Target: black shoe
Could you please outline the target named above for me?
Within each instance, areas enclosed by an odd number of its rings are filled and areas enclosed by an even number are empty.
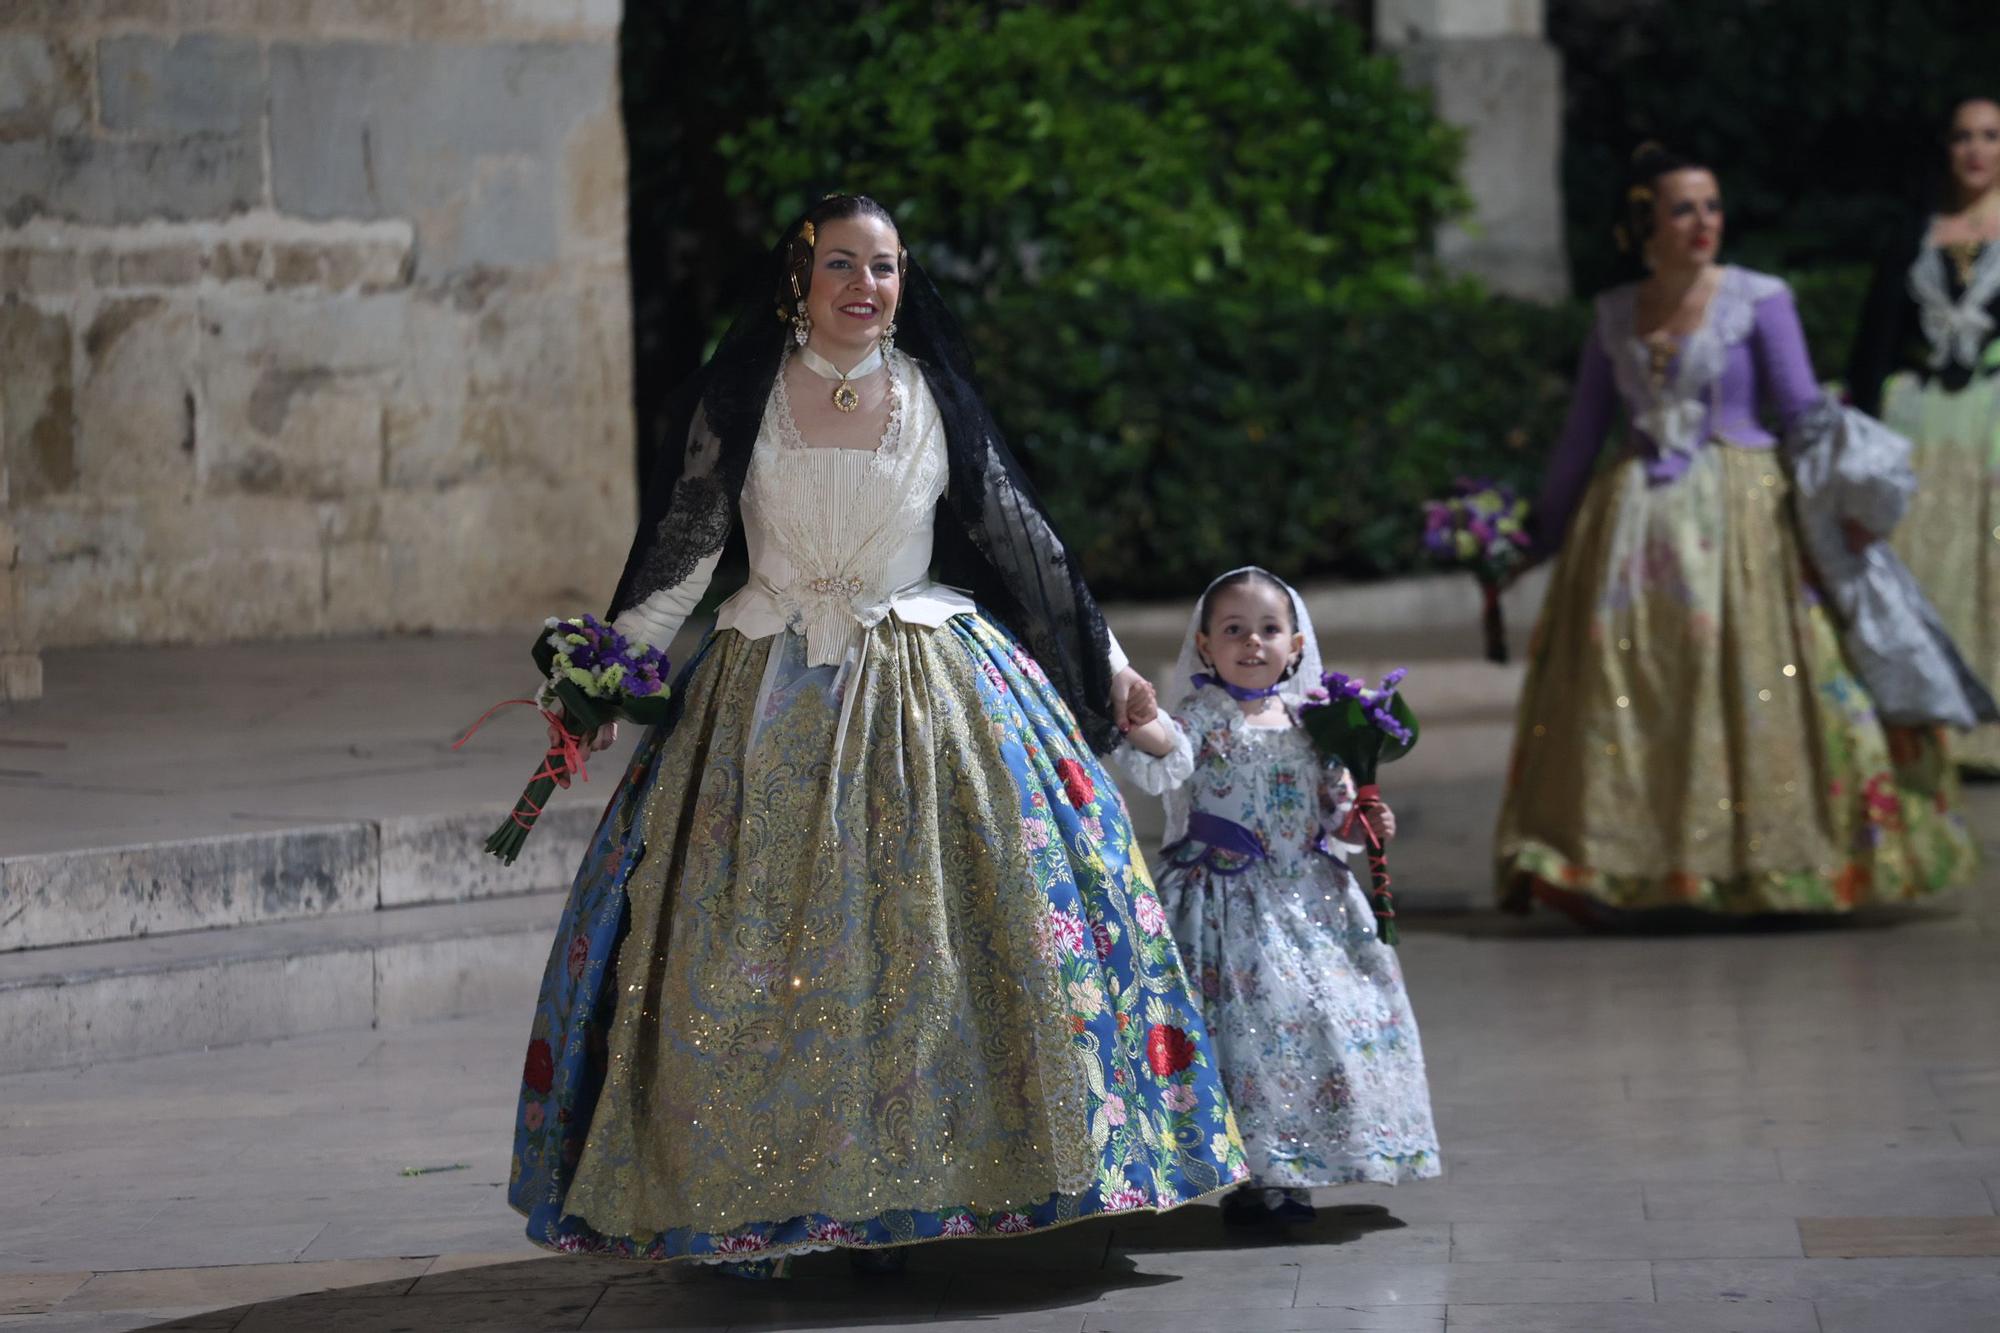
[[[1221,1201],[1221,1208],[1224,1224],[1233,1227],[1251,1227],[1267,1225],[1272,1219],[1271,1213],[1265,1202],[1264,1192],[1260,1187],[1245,1186],[1225,1195]]]
[[[786,1261],[783,1256],[771,1258],[720,1262],[712,1266],[718,1275],[740,1280],[758,1281],[775,1279],[784,1276]]]
[[[873,1277],[883,1277],[901,1275],[908,1267],[909,1253],[907,1245],[872,1249],[853,1249],[848,1252],[850,1265],[855,1274]]]
[[[1278,1196],[1276,1200],[1269,1200],[1267,1191],[1267,1213],[1272,1221],[1284,1225],[1299,1225],[1313,1222],[1317,1215],[1308,1191],[1303,1190],[1285,1189],[1277,1192]]]

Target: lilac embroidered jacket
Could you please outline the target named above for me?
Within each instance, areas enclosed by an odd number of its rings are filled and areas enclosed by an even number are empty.
[[[1778,438],[1759,417],[1760,405],[1768,408],[1781,434],[1821,398],[1790,289],[1780,278],[1727,266],[1699,329],[1682,339],[1659,392],[1651,384],[1649,352],[1634,331],[1635,284],[1610,289],[1596,300],[1596,322],[1582,349],[1572,406],[1561,437],[1549,461],[1535,510],[1537,555],[1559,549],[1622,400],[1631,425],[1629,447],[1643,461],[1650,485],[1667,484],[1684,474],[1696,453],[1717,441],[1745,448],[1771,448]]]

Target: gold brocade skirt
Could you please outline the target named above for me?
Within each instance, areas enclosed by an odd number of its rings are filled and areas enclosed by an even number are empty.
[[[1885,386],[1882,417],[1887,425],[1911,439],[1918,489],[1891,542],[1926,591],[1968,663],[1990,685],[2000,682],[2000,372],[1991,372],[1955,392],[1906,372],[1892,377]],[[1952,758],[1963,768],[2000,774],[2000,724],[1991,724],[1952,741]]]
[[[677,719],[649,734],[601,824],[557,931],[525,1065],[510,1196],[541,1245],[651,1259],[717,1259],[1037,1231],[1101,1213],[1172,1208],[1240,1181],[1248,1171],[1202,1020],[1119,796],[1040,667],[995,623],[970,613],[933,628],[888,619],[866,631],[843,665],[812,666],[796,633],[752,641],[732,629],[714,635],[676,688]]]
[[[1913,900],[1968,878],[1975,851],[1958,809],[1956,782],[1936,734],[1886,731],[1842,654],[1835,625],[1807,578],[1787,500],[1788,486],[1774,453],[1717,443],[1703,449],[1680,479],[1650,487],[1640,460],[1627,460],[1595,478],[1558,559],[1531,649],[1496,842],[1498,890],[1505,906],[1568,896],[1619,909],[1690,908],[1720,913],[1842,912],[1864,904]]]

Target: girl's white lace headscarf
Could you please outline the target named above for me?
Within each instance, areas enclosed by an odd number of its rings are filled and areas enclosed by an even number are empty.
[[[1294,714],[1304,700],[1306,690],[1319,684],[1325,669],[1311,619],[1301,596],[1291,585],[1259,566],[1245,566],[1228,572],[1213,580],[1195,604],[1174,670],[1174,675],[1161,692],[1161,707],[1169,713],[1178,712],[1196,691],[1192,678],[1197,673],[1217,675],[1201,657],[1195,639],[1200,630],[1202,606],[1218,584],[1249,571],[1262,576],[1283,589],[1290,600],[1295,628],[1304,639],[1296,669],[1282,681],[1277,695]],[[1169,790],[1164,797],[1167,846],[1185,838],[1191,802],[1185,784]]]

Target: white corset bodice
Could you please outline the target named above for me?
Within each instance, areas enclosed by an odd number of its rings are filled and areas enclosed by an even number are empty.
[[[946,486],[946,442],[940,414],[920,371],[901,353],[890,357],[891,411],[877,450],[811,448],[801,437],[792,415],[782,370],[769,397],[742,495],[741,510],[751,569],[750,581],[718,612],[716,626],[759,639],[791,629],[805,637],[809,664],[828,665],[841,662],[863,632],[893,612],[908,623],[934,626],[975,607],[969,596],[929,581],[935,510]]]

